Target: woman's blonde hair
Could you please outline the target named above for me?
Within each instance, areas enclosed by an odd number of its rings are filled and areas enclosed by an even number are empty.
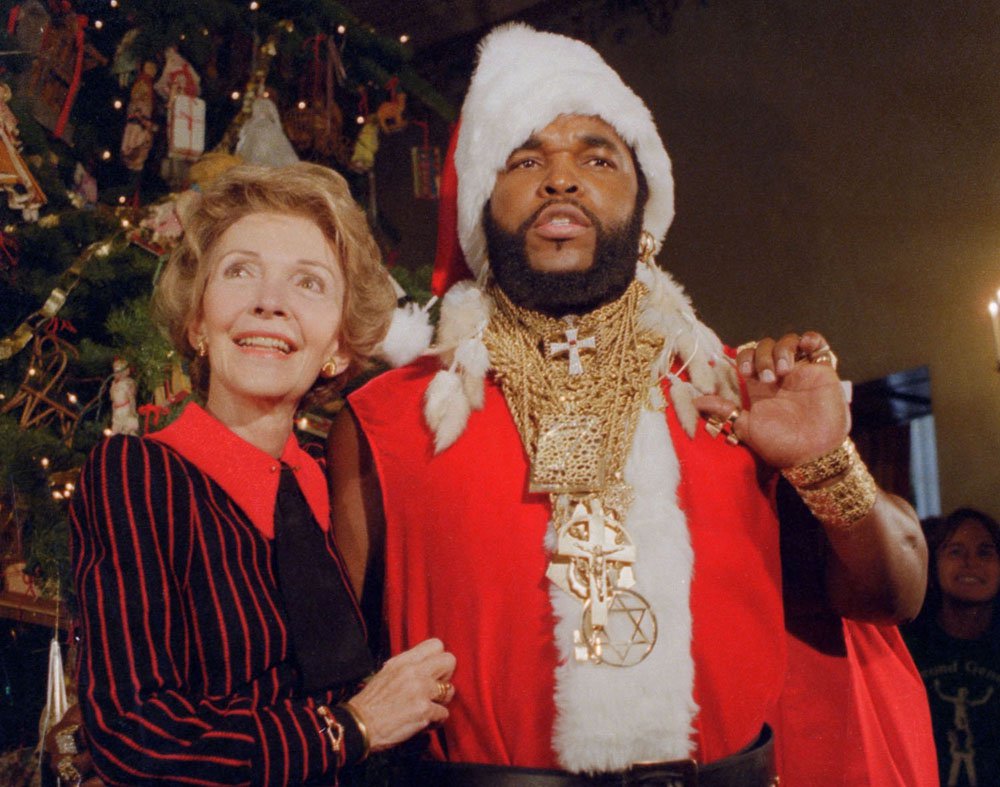
[[[198,356],[187,335],[190,324],[199,317],[210,271],[209,259],[213,248],[228,227],[249,214],[264,212],[300,216],[315,222],[331,244],[342,267],[346,283],[343,316],[340,331],[341,349],[349,355],[348,369],[333,380],[319,379],[309,394],[310,399],[324,398],[369,364],[370,357],[387,332],[396,302],[395,290],[381,262],[381,254],[361,209],[351,197],[347,184],[339,174],[323,166],[302,162],[278,169],[239,164],[209,184],[183,218],[184,235],[168,261],[153,293],[153,317],[178,351],[189,360],[193,384],[201,394],[207,393],[209,372],[205,359]]]

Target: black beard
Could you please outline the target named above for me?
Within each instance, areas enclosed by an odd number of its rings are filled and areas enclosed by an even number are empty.
[[[642,208],[637,208],[628,221],[621,225],[606,229],[593,213],[574,201],[568,201],[585,214],[597,231],[593,264],[584,271],[558,272],[540,272],[531,268],[526,251],[526,234],[543,210],[559,200],[551,200],[543,205],[514,232],[507,232],[497,225],[491,214],[489,201],[484,207],[483,222],[491,272],[499,287],[516,305],[556,317],[589,312],[620,297],[634,278],[640,237],[642,230]]]

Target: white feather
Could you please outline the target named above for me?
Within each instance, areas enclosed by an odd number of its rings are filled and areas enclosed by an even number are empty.
[[[426,310],[411,302],[398,307],[394,311],[387,335],[377,349],[374,355],[394,367],[401,367],[411,362],[424,353],[430,346],[433,336],[433,330]]]
[[[443,369],[434,376],[425,393],[424,402],[424,417],[435,436],[435,453],[439,453],[455,442],[464,430],[470,414],[471,408],[469,401],[465,394],[460,376],[452,370]]]
[[[454,360],[460,371],[466,397],[473,409],[482,409],[484,400],[484,383],[485,377],[490,367],[490,359],[488,349],[478,334],[476,337],[462,341],[458,346],[455,353]]]

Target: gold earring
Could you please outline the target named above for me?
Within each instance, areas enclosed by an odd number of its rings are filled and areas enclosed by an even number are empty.
[[[640,236],[639,245],[639,260],[643,263],[649,263],[656,251],[657,244],[655,239],[649,231],[643,230]]]
[[[207,346],[206,341],[204,337],[199,337],[196,346],[196,352],[199,357],[205,357],[207,354]]]
[[[321,372],[324,377],[331,378],[337,374],[339,370],[339,365],[335,359],[329,359],[321,368]]]

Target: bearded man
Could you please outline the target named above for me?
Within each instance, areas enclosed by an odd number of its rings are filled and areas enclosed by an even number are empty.
[[[849,411],[830,347],[815,331],[745,345],[733,356],[696,316],[683,292],[652,260],[674,216],[670,161],[647,108],[591,48],[578,41],[513,24],[486,37],[463,109],[456,151],[458,240],[477,283],[459,282],[444,297],[434,356],[378,377],[354,395],[331,435],[335,527],[353,580],[359,590],[371,558],[384,554],[385,608],[392,651],[438,636],[458,658],[449,718],[434,740],[419,783],[475,785],[645,784],[759,787],[775,784],[770,729],[785,675],[785,639],[774,479],[780,469],[818,519],[828,547],[825,591],[836,612],[888,624],[915,616],[922,599],[927,554],[915,515],[906,503],[878,489],[848,438]]]

